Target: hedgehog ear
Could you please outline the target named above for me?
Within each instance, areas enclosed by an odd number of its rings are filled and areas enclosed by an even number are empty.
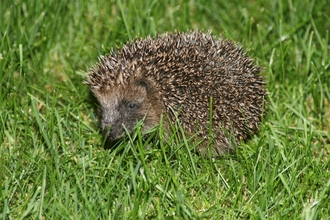
[[[137,86],[144,88],[147,92],[148,94],[151,88],[151,85],[150,84],[147,80],[143,79],[138,79],[136,83],[137,83]]]

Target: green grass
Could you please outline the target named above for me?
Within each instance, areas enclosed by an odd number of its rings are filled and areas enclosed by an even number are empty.
[[[327,0],[226,1],[207,0],[121,1],[78,1],[2,0],[0,4],[0,153],[0,219],[272,219],[330,219],[330,70],[329,48],[330,8]],[[103,150],[98,124],[96,104],[87,86],[82,84],[85,78],[85,72],[92,63],[97,61],[98,55],[108,53],[112,47],[119,46],[136,37],[177,30],[184,31],[191,29],[211,30],[214,35],[225,37],[241,43],[263,68],[263,73],[267,80],[269,109],[259,132],[248,141],[239,146],[236,153],[212,160],[200,157],[193,152],[194,147],[180,130],[172,135],[167,145],[161,138],[164,131],[160,128],[154,132],[154,142],[143,140],[139,131],[135,132],[131,138],[138,139],[133,144],[129,137],[113,151]]]

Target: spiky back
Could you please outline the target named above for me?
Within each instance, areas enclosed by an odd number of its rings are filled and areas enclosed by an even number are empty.
[[[146,77],[157,85],[167,113],[174,119],[171,109],[179,112],[179,117],[184,128],[189,132],[195,132],[196,125],[202,136],[207,136],[209,124],[209,105],[211,96],[213,100],[213,131],[219,136],[216,140],[219,145],[230,145],[229,141],[222,129],[233,132],[236,140],[243,139],[251,132],[255,131],[260,123],[263,105],[263,100],[266,95],[263,78],[258,76],[260,69],[254,65],[252,60],[246,56],[242,48],[227,40],[221,38],[217,40],[209,33],[202,33],[198,31],[185,33],[164,34],[154,38],[139,39],[126,45],[120,50],[100,59],[100,64],[92,69],[89,75],[88,83],[91,87],[92,91],[96,89],[114,88],[119,85],[126,85],[133,77]],[[220,151],[225,150],[220,147]]]

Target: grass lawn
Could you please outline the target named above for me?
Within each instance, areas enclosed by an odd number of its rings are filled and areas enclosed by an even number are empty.
[[[149,0],[141,1],[133,0],[91,1],[1,0],[0,9],[0,219],[330,219],[330,213],[330,43],[329,35],[330,23],[330,9],[328,0],[274,0],[223,1],[217,0]],[[142,140],[139,130],[130,137],[138,139],[134,143],[128,137],[113,151],[103,150],[96,103],[88,87],[82,83],[86,78],[86,70],[97,60],[99,55],[108,53],[113,47],[120,46],[132,39],[169,31],[184,31],[192,29],[209,30],[216,36],[222,35],[241,44],[263,69],[262,73],[267,79],[269,109],[257,134],[237,148],[236,153],[213,159],[204,158],[194,153],[193,146],[186,137],[175,133],[166,145],[160,138],[164,129],[156,129],[154,141]]]

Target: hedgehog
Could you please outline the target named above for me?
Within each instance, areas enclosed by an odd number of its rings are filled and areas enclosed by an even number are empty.
[[[235,43],[222,37],[217,38],[209,32],[205,33],[198,31],[190,31],[160,34],[154,37],[139,38],[128,43],[116,51],[112,50],[109,55],[99,57],[99,63],[92,66],[87,74],[86,83],[100,104],[100,119],[103,136],[110,142],[119,140],[134,128],[137,122],[143,120],[143,132],[158,125],[161,118],[165,113],[172,123],[179,121],[187,135],[193,135],[201,142],[197,147],[198,152],[205,155],[210,153],[214,156],[219,156],[225,153],[234,151],[237,145],[259,129],[263,113],[266,109],[265,102],[266,93],[264,77],[260,75],[261,68],[254,64],[253,59],[249,58],[243,48]]]

